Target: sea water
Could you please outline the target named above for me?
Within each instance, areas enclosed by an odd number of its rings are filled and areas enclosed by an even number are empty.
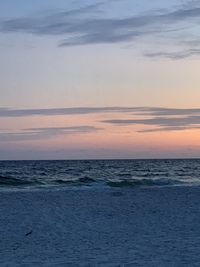
[[[200,185],[200,159],[162,159],[160,160],[76,160],[38,161],[0,161],[0,187],[3,188],[7,187],[11,188],[20,187],[27,188],[36,187],[61,186],[99,186],[122,187],[155,186]]]

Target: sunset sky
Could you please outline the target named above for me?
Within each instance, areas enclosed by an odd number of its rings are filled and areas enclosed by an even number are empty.
[[[165,158],[200,157],[200,1],[174,0],[163,1],[135,0],[86,0],[0,0],[0,159],[89,159],[112,158]]]

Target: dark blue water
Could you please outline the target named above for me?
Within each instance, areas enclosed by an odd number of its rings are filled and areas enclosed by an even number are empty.
[[[93,160],[71,161],[0,161],[0,188],[10,187],[28,187],[69,186],[80,186],[84,185],[88,186],[103,185],[115,187],[138,186],[163,186],[186,185],[200,185],[200,159],[179,159],[175,160]]]

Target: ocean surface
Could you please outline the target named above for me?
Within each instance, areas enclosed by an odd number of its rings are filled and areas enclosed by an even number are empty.
[[[0,161],[0,189],[11,188],[32,188],[78,186],[101,186],[116,187],[161,186],[196,185],[200,185],[200,159],[175,159],[171,160],[82,160],[66,161],[62,160],[58,161]]]

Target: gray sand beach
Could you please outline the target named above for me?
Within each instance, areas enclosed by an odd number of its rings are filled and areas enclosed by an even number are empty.
[[[127,188],[90,188],[84,187],[61,189],[51,189],[6,191],[2,191],[0,195],[0,267],[32,266],[113,266],[200,266],[199,252],[200,248],[200,208],[199,204],[200,198],[200,188],[189,186],[173,186],[175,187]]]

